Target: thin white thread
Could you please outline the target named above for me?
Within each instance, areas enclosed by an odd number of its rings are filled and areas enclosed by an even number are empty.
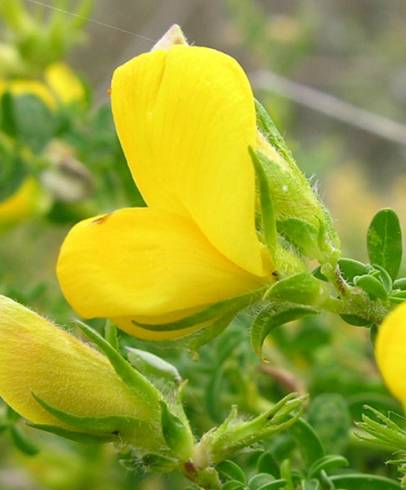
[[[81,19],[93,24],[113,30],[127,34],[132,35],[149,42],[155,43],[156,41],[143,35],[109,24],[103,22],[93,18],[83,16],[74,12],[59,8],[37,0],[26,0],[29,2],[64,14]]]

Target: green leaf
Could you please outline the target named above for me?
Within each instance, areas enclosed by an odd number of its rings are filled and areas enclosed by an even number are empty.
[[[264,158],[261,153],[257,152],[250,147],[249,149],[252,161],[253,161],[259,186],[259,190],[261,209],[262,229],[264,234],[265,242],[272,255],[277,245],[277,234],[276,223],[272,201],[271,192],[266,173],[264,169]]]
[[[116,437],[112,435],[94,435],[80,432],[72,431],[55,426],[48,425],[44,424],[28,424],[29,426],[38,430],[44,431],[76,442],[87,444],[96,444],[112,442]]]
[[[391,292],[393,284],[392,279],[388,272],[382,267],[376,264],[373,265],[373,266],[375,270],[372,273],[370,272],[373,276],[380,280],[384,287],[387,293]]]
[[[273,482],[274,478],[268,474],[264,473],[258,473],[250,478],[248,484],[249,489],[252,490],[257,490],[265,488],[267,488],[269,484]]]
[[[149,381],[131,366],[111,344],[93,329],[79,320],[76,321],[79,327],[87,337],[99,347],[109,360],[116,372],[121,378],[132,390],[136,392],[138,399],[143,399],[147,402],[157,403],[161,399],[161,395]]]
[[[135,426],[145,422],[132,417],[116,416],[90,417],[92,416],[79,416],[66,412],[51,405],[40,398],[33,393],[33,398],[49,413],[64,423],[79,429],[90,432],[99,432],[117,435],[117,434],[126,430],[130,430]]]
[[[310,478],[319,474],[322,470],[327,471],[333,469],[349,466],[349,462],[345,457],[338,455],[327,455],[314,462],[308,471],[308,475]]]
[[[262,308],[255,318],[251,327],[251,343],[256,354],[260,357],[261,355],[263,343],[272,330],[281,325],[298,319],[308,315],[318,313],[318,310],[307,306],[285,303],[280,305],[275,305],[269,304],[262,307]]]
[[[367,245],[369,258],[372,264],[377,264],[385,268],[393,279],[396,279],[400,268],[402,257],[402,231],[398,216],[392,209],[381,209],[374,217],[369,227],[367,235]]]
[[[306,463],[306,466],[311,466],[315,462],[321,459],[325,455],[323,447],[317,434],[311,425],[307,421],[302,418],[299,418],[295,425],[290,430],[290,431],[297,443],[298,448],[302,453]]]
[[[0,140],[0,202],[5,200],[14,194],[20,187],[29,174],[28,168],[26,163],[20,156],[15,148],[7,148],[6,145],[2,145]]]
[[[303,481],[302,486],[303,484],[303,490],[320,490],[320,483],[318,480],[314,479],[310,480]]]
[[[399,289],[403,291],[406,291],[406,278],[400,278],[395,281],[394,280],[393,287],[395,289]]]
[[[284,479],[279,479],[265,484],[257,489],[258,490],[275,490],[282,489],[286,487],[287,481]]]
[[[255,104],[257,117],[257,124],[259,128],[265,137],[273,147],[277,150],[280,155],[293,165],[296,165],[293,156],[280,132],[275,125],[271,117],[267,111],[262,105],[259,101],[255,100]]]
[[[370,270],[367,265],[359,261],[348,258],[342,258],[338,260],[339,268],[345,280],[350,283],[353,283],[354,277],[368,274]]]
[[[338,489],[342,488],[346,490],[400,490],[401,487],[399,483],[384,477],[371,475],[355,474],[347,474],[345,475],[341,475],[331,476],[330,479]]]
[[[12,94],[8,90],[2,94],[0,101],[1,117],[1,128],[8,136],[15,137],[17,133],[17,124],[14,112],[14,102]]]
[[[369,327],[371,326],[371,322],[370,321],[356,315],[345,314],[341,314],[343,315],[340,315],[343,320],[349,324],[355,326],[365,327]]]
[[[371,299],[381,299],[385,300],[387,297],[387,293],[381,281],[375,277],[371,275],[364,275],[362,276],[356,276],[354,279],[354,284],[358,287],[362,289],[368,294]]]
[[[29,456],[33,456],[39,453],[39,450],[30,439],[26,437],[24,433],[18,427],[14,426],[10,428],[10,433],[13,441],[15,445],[20,451]]]
[[[289,302],[305,305],[319,305],[328,295],[325,284],[313,276],[312,274],[306,272],[304,273],[300,273],[277,282],[267,291],[265,298],[270,301],[274,300],[291,301]]]
[[[222,490],[245,490],[245,485],[240,482],[234,480],[226,482],[222,487]]]
[[[264,452],[258,459],[256,468],[259,473],[266,473],[271,475],[276,478],[280,477],[279,468],[277,463],[270,452]]]
[[[230,460],[225,460],[217,465],[216,468],[223,480],[233,480],[245,484],[246,480],[245,474],[241,468],[237,464]]]

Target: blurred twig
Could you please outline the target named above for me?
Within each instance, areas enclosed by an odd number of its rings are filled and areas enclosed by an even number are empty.
[[[269,70],[260,70],[251,74],[250,78],[255,89],[266,90],[270,91],[287,98],[299,104],[319,112],[348,124],[396,143],[406,145],[406,125],[397,122],[385,117],[360,108],[331,95],[286,78]]]

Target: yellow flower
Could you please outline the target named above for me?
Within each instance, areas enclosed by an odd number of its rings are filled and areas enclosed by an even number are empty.
[[[0,80],[0,95],[7,91],[16,96],[29,94],[34,95],[41,99],[50,109],[54,108],[56,104],[55,98],[54,97],[47,86],[43,82],[36,80],[27,80],[19,79],[17,80]]]
[[[41,197],[41,190],[39,184],[33,177],[29,177],[23,182],[16,192],[6,199],[0,202],[0,227],[7,226],[23,221],[33,215],[38,209],[42,200]]]
[[[109,317],[121,328],[139,337],[161,339],[182,336],[207,326],[211,322],[202,322],[184,329],[157,332],[147,328],[145,324],[163,324],[185,318],[214,304],[252,292],[271,281],[271,260],[257,236],[255,225],[255,173],[247,148],[256,144],[256,117],[253,95],[245,73],[233,58],[210,48],[176,45],[143,54],[124,64],[115,71],[112,83],[112,103],[115,125],[133,177],[149,207],[120,209],[110,214],[82,221],[71,230],[62,246],[57,266],[57,273],[64,295],[76,311],[85,318]]]
[[[116,417],[126,417],[143,422],[150,428],[156,416],[156,432],[151,432],[145,440],[136,442],[140,446],[158,443],[162,444],[160,432],[160,415],[159,396],[155,400],[144,393],[138,393],[121,379],[105,356],[27,308],[0,294],[0,397],[23,417],[35,424],[53,427],[74,432],[80,432],[76,425],[71,425],[50,413],[40,404],[39,400],[74,417],[89,417],[95,418]],[[94,430],[86,430],[89,434],[98,433],[96,426]],[[140,430],[140,424],[135,424],[134,430]]]
[[[54,63],[48,66],[45,72],[45,80],[56,96],[61,103],[67,104],[84,100],[85,96],[85,91],[83,85],[76,75],[67,64],[60,62]]]
[[[406,406],[406,303],[402,303],[386,317],[383,323],[380,327],[375,346],[375,354],[378,365],[385,382],[392,394]]]

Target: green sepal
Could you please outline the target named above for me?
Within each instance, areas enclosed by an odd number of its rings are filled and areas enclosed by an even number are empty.
[[[368,230],[367,237],[367,245],[369,258],[372,264],[377,264],[386,269],[392,278],[396,279],[400,268],[402,257],[402,231],[399,219],[397,215],[393,210],[388,208],[380,210],[373,218]]]
[[[121,432],[131,430],[137,425],[144,422],[132,417],[116,416],[110,416],[96,417],[88,416],[78,416],[57,408],[51,405],[32,393],[33,398],[49,413],[65,424],[69,425],[87,432],[99,432],[107,434],[114,434],[116,435]]]
[[[257,152],[250,147],[249,150],[254,166],[258,182],[261,211],[262,228],[266,244],[272,256],[277,244],[277,233],[275,216],[272,201],[271,189],[270,188],[264,166],[264,156],[259,152]]]
[[[271,117],[267,111],[264,107],[259,101],[255,100],[255,104],[257,119],[257,124],[262,133],[268,141],[277,151],[282,157],[292,165],[296,165],[294,158],[284,139],[274,123]]]
[[[176,331],[185,329],[227,314],[232,312],[236,312],[251,304],[259,294],[259,292],[246,295],[216,303],[193,315],[177,321],[154,325],[135,322],[134,323],[144,329],[157,332]]]
[[[250,334],[252,347],[259,358],[262,354],[262,347],[265,340],[272,330],[281,325],[298,319],[308,315],[318,313],[318,310],[309,306],[293,304],[287,302],[277,305],[269,304],[262,306],[261,310],[256,316],[252,324]]]
[[[193,437],[189,428],[179,417],[172,413],[165,402],[161,402],[161,420],[162,432],[166,443],[173,453],[183,462],[188,460],[192,454],[194,442]]]
[[[268,290],[263,299],[270,301],[275,300],[282,301],[287,301],[304,305],[319,305],[329,296],[329,292],[327,289],[325,284],[309,273],[305,272],[306,273],[300,273],[277,282]]]
[[[311,478],[318,475],[322,471],[327,471],[333,469],[349,466],[348,460],[344,457],[340,455],[327,455],[314,462],[311,466],[308,471],[308,476]]]
[[[93,444],[108,443],[114,441],[117,437],[113,435],[94,435],[80,432],[72,431],[55,426],[43,424],[35,424],[29,423],[27,425],[38,430],[54,434],[63,438],[77,442],[87,444]]]
[[[33,456],[39,453],[38,447],[28,438],[25,435],[20,429],[20,428],[14,425],[10,429],[10,433],[13,441],[15,445],[20,451],[29,456]]]
[[[365,291],[371,299],[380,299],[385,300],[387,297],[387,293],[381,281],[375,277],[371,275],[364,275],[362,276],[356,276],[354,279],[354,284]]]
[[[175,386],[179,386],[182,380],[182,379],[176,367],[159,357],[149,352],[130,347],[126,347],[127,354],[127,358],[131,365],[135,367],[139,372],[151,381],[154,385],[159,384],[162,382],[166,384],[169,383]]]
[[[299,250],[303,255],[321,260],[321,254],[319,248],[319,231],[311,224],[299,218],[289,218],[277,222],[277,228],[279,233],[283,236]]]
[[[344,278],[348,282],[353,284],[354,277],[368,274],[370,271],[370,267],[363,263],[353,259],[347,258],[342,258],[338,260],[338,264],[340,271]]]
[[[342,488],[348,490],[400,490],[401,488],[400,483],[385,477],[372,475],[358,474],[346,474],[342,475],[338,475],[330,476],[329,478],[335,486],[335,488]]]
[[[105,339],[100,334],[84,323],[77,319],[76,321],[79,327],[87,337],[99,347],[109,360],[112,366],[120,378],[126,383],[128,387],[135,391],[139,399],[143,399],[148,402],[152,402],[156,403],[160,400],[161,396],[154,386],[141,374],[133,368],[129,362],[123,358],[119,352]]]

